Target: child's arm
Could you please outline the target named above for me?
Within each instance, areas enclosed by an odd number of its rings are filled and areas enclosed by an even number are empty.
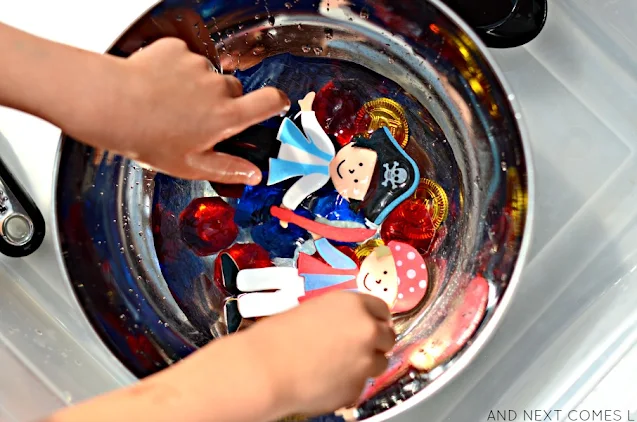
[[[338,292],[318,297],[288,312],[262,320],[246,331],[215,341],[181,362],[133,386],[61,411],[45,422],[138,422],[142,421],[165,422],[269,422],[294,414],[313,416],[331,412],[354,403],[360,394],[367,379],[381,374],[387,366],[385,355],[395,345],[394,333],[390,326],[390,312],[384,302],[370,295],[362,295],[346,292]]]
[[[175,39],[162,39],[125,59],[108,55],[102,55],[39,38],[0,23],[0,104],[32,114],[51,122],[73,137],[94,147],[111,151],[148,164],[157,169],[181,178],[221,181],[229,183],[256,184],[261,180],[261,171],[248,161],[213,151],[214,145],[252,125],[279,114],[289,108],[289,101],[286,95],[270,86],[243,96],[241,83],[234,77],[212,72],[210,62],[205,57],[189,52],[185,42]]]

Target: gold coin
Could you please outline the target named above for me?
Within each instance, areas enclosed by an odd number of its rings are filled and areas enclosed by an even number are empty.
[[[512,167],[507,170],[508,196],[508,204],[511,208],[511,217],[513,221],[514,234],[517,236],[521,235],[523,227],[524,217],[527,207],[527,194],[522,188],[520,176],[516,168]]]
[[[426,206],[431,210],[432,218],[432,223],[435,230],[439,228],[441,224],[445,221],[448,215],[448,209],[449,207],[447,194],[442,187],[430,179],[422,178],[418,187],[414,194],[414,198],[424,201]]]
[[[367,132],[366,136],[383,127],[387,127],[392,135],[400,145],[404,148],[407,144],[409,140],[409,133],[408,124],[403,107],[397,102],[388,98],[381,98],[365,103],[358,113],[356,120],[356,127],[362,128],[367,115],[371,118],[367,127]]]
[[[368,256],[369,256],[374,249],[379,246],[383,246],[384,244],[383,240],[379,238],[380,239],[371,239],[360,245],[356,247],[355,252],[358,259],[362,261]]]

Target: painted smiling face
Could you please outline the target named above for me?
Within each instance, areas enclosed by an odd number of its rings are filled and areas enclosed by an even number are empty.
[[[385,246],[379,246],[366,258],[361,265],[357,278],[357,287],[360,292],[370,294],[378,297],[387,303],[391,309],[396,301],[398,293],[398,277],[394,259],[389,248]]]
[[[365,148],[356,147],[354,142],[343,147],[336,155],[330,163],[329,168],[330,176],[335,188],[340,195],[349,200],[349,199],[362,201],[365,197],[370,185],[378,158],[377,153],[373,150]]]

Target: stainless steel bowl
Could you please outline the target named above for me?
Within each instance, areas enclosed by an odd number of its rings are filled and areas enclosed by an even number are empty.
[[[396,319],[399,336],[396,355],[430,336],[458,311],[458,300],[476,274],[489,280],[488,303],[479,327],[465,340],[459,353],[427,371],[411,371],[388,388],[358,406],[354,415],[360,419],[383,420],[429,397],[468,364],[496,328],[513,293],[528,246],[533,193],[528,149],[524,143],[519,110],[481,43],[459,19],[440,2],[344,1],[201,0],[193,2],[166,1],[134,25],[115,45],[110,53],[125,57],[164,35],[184,38],[192,50],[207,56],[222,72],[237,72],[249,91],[267,83],[297,94],[331,78],[357,78],[366,82],[361,96],[373,96],[382,80],[383,96],[400,97],[406,109],[411,134],[407,151],[418,158],[423,176],[437,181],[446,191],[451,212],[445,224],[447,233],[439,248],[428,259],[431,266],[429,296],[415,311]],[[137,163],[65,139],[60,156],[57,195],[58,227],[69,277],[90,321],[116,356],[138,377],[147,376],[182,358],[227,331],[220,311],[225,296],[212,282],[215,256],[200,257],[186,248],[176,231],[178,214],[193,198],[218,195],[210,183],[178,180],[146,170]],[[307,73],[280,60],[283,56],[309,64]],[[167,257],[165,241],[173,241],[170,250]],[[282,259],[277,265],[290,265],[290,260]],[[251,238],[242,232],[240,242]]]

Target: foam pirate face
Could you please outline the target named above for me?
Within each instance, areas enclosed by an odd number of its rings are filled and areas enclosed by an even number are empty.
[[[385,301],[390,308],[393,307],[398,295],[398,276],[393,257],[389,248],[385,246],[379,246],[370,253],[365,259],[361,265],[357,279],[357,284],[359,291],[376,296]]]
[[[331,161],[329,170],[332,183],[339,194],[349,200],[363,200],[368,192],[374,173],[377,163],[378,156],[376,151],[370,149],[357,147],[353,142],[345,146],[336,154],[335,158]]]
[[[362,136],[354,138],[352,149],[368,149],[376,152],[377,158],[371,182],[363,199],[352,203],[352,208],[356,211],[362,211],[367,219],[378,225],[382,223],[390,212],[414,192],[418,184],[420,176],[416,163],[406,153],[394,138],[387,127],[383,127],[372,134],[368,139]]]

